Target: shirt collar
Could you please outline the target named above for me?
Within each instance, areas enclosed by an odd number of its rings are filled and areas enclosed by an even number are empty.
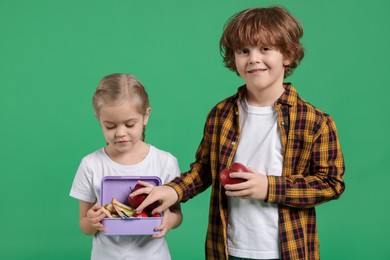
[[[298,94],[296,90],[291,83],[284,83],[283,85],[285,89],[285,90],[281,96],[275,101],[275,105],[277,105],[279,103],[285,105],[292,106],[295,104],[298,97]],[[246,90],[246,85],[242,85],[242,86],[238,88],[238,94],[237,101],[238,101],[243,97],[245,96]]]
[[[298,94],[296,90],[291,83],[284,83],[283,85],[285,89],[285,90],[281,96],[275,101],[275,105],[280,104],[291,106],[292,106],[295,104],[298,97]]]

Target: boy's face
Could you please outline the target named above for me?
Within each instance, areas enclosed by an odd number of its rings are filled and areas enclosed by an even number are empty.
[[[283,88],[283,83],[285,68],[283,67],[289,64],[289,60],[285,59],[280,51],[271,46],[259,46],[255,47],[246,47],[235,53],[235,62],[238,74],[243,78],[246,83],[248,89],[254,91],[259,90],[261,91],[266,90],[277,91]]]
[[[135,151],[138,145],[141,141],[144,125],[146,125],[149,117],[150,109],[147,110],[145,115],[140,114],[129,102],[121,102],[123,103],[102,106],[97,117],[101,125],[105,139],[109,145],[108,145],[106,149],[109,154],[116,155]]]

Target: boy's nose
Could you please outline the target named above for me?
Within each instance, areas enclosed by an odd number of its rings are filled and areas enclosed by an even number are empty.
[[[256,63],[260,63],[261,59],[261,55],[259,53],[255,52],[251,52],[249,56],[249,61],[251,64]]]

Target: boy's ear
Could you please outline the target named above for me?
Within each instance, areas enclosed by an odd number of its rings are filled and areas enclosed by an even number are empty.
[[[285,66],[289,66],[291,63],[291,59],[289,58],[285,58],[283,62],[284,67]]]

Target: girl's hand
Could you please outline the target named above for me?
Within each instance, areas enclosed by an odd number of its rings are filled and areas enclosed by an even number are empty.
[[[164,211],[161,225],[155,228],[155,231],[160,231],[160,233],[159,234],[155,234],[154,233],[153,238],[161,238],[165,236],[172,227],[172,225],[173,227],[171,218],[172,216],[172,212],[168,209]]]
[[[154,229],[156,230],[154,231],[160,231],[160,233],[159,234],[155,234],[154,233],[153,238],[161,238],[165,236],[170,230],[175,228],[181,224],[182,220],[182,215],[181,211],[180,204],[176,204],[170,208],[166,209],[163,213],[163,217],[162,224]]]
[[[248,167],[248,173],[242,172],[234,172],[230,174],[230,177],[235,178],[240,178],[247,179],[247,181],[237,184],[228,184],[224,186],[225,190],[225,194],[232,197],[235,196],[245,199],[266,200],[268,193],[268,179],[266,175],[261,173],[257,173]]]
[[[92,203],[80,200],[79,205],[80,212],[79,213],[79,220],[80,228],[83,233],[87,235],[93,235],[95,234],[99,231],[105,231],[100,221],[105,217],[105,215],[101,210],[99,205],[97,204]]]

